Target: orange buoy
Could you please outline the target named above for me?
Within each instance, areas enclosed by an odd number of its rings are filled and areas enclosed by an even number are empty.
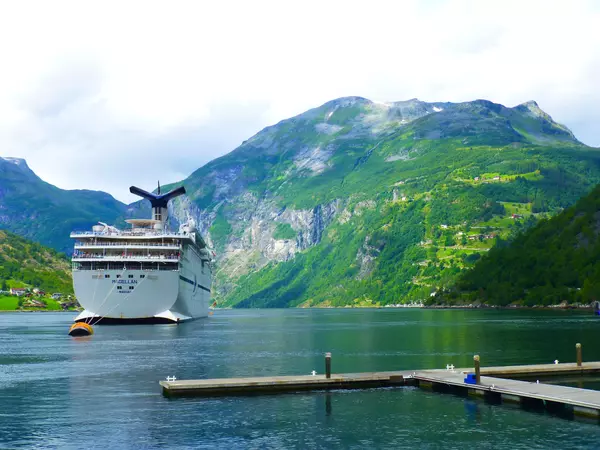
[[[94,332],[92,326],[84,322],[75,322],[70,328],[68,334],[73,337],[88,336],[92,335]]]

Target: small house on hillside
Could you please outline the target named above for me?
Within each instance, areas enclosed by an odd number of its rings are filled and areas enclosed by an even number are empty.
[[[27,292],[25,288],[11,288],[10,291],[11,295],[21,296],[26,294],[26,292]]]
[[[60,299],[62,297],[62,293],[53,293],[51,297],[56,300]]]

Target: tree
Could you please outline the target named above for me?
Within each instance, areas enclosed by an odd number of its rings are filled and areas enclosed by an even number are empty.
[[[581,293],[582,298],[586,302],[590,302],[595,301],[600,299],[600,286],[589,279],[585,279]]]
[[[456,245],[456,243],[453,236],[450,234],[446,234],[444,242],[444,245],[447,247],[451,247],[455,245]]]

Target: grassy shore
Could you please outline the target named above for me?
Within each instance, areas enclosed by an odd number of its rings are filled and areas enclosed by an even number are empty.
[[[0,296],[0,311],[63,311],[63,309],[59,302],[51,298],[43,298],[43,300],[46,304],[46,308],[40,307],[19,307],[19,297],[13,296]]]

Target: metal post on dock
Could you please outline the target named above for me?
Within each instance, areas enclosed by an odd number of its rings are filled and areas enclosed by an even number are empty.
[[[331,354],[332,353],[329,352],[325,353],[325,367],[326,377],[327,379],[331,378]]]
[[[480,373],[480,357],[479,355],[475,355],[474,358],[475,374],[476,380],[476,384],[481,384]]]
[[[576,357],[577,365],[578,367],[582,367],[582,347],[580,343],[577,343],[576,346]]]

